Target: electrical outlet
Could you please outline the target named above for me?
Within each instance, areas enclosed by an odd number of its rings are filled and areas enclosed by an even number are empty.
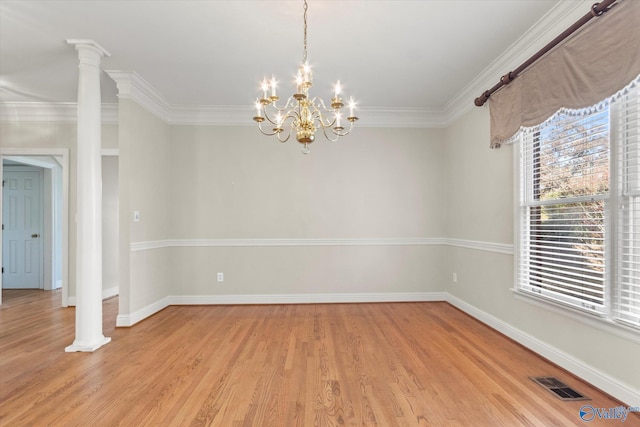
[[[217,281],[219,282],[223,282],[224,280],[224,273],[220,272],[218,272],[217,275]]]
[[[457,279],[457,274],[455,271],[452,275],[452,282],[455,284],[457,284],[458,278]]]

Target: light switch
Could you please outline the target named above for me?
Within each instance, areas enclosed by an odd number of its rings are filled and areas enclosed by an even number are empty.
[[[135,212],[134,210],[134,222],[139,222],[140,220],[140,212],[136,210]]]

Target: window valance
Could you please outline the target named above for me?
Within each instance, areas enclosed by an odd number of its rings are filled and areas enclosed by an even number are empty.
[[[520,128],[538,125],[563,108],[578,110],[592,106],[621,90],[640,74],[640,0],[625,0],[618,3],[602,17],[592,21],[576,34],[557,47],[526,70],[515,80],[495,93],[489,99],[491,122],[491,147],[496,148],[514,136]]]

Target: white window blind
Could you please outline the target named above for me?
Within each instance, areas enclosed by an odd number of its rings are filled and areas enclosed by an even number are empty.
[[[640,83],[601,103],[590,114],[560,112],[540,126],[522,132],[520,158],[519,243],[517,266],[517,287],[521,292],[640,328]]]
[[[617,233],[619,237],[617,256],[616,287],[613,302],[613,314],[617,320],[640,327],[640,84],[614,102],[612,106],[612,115],[613,119],[612,128],[619,137],[618,150],[618,222]]]
[[[609,198],[609,142],[608,131],[609,117],[607,109],[587,116],[571,116],[567,114],[560,114],[526,135],[521,156],[522,168],[527,173],[522,181],[521,204],[521,219],[520,288],[560,302],[598,313],[604,313],[607,299],[605,281],[606,272],[605,259],[606,242],[607,236],[605,214]]]

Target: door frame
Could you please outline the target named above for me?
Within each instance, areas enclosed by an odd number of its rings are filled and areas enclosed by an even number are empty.
[[[62,170],[62,217],[61,221],[62,235],[62,271],[61,304],[64,308],[68,306],[69,254],[69,171],[69,148],[8,148],[0,147],[0,177],[3,173],[2,158],[8,156],[50,156],[59,157]],[[2,304],[2,279],[0,274],[0,304]],[[3,195],[0,191],[0,212],[2,212]],[[0,244],[0,259],[2,259],[2,244]]]

